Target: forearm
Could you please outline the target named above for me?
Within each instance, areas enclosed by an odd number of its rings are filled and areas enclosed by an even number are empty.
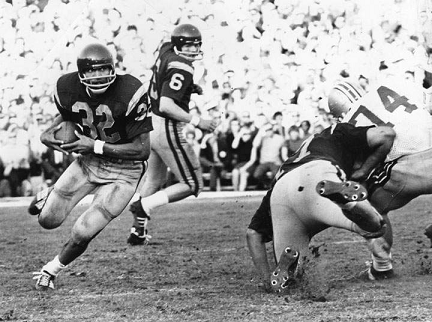
[[[380,163],[384,161],[391,148],[391,145],[384,144],[376,148],[374,152],[368,156],[358,171],[365,174],[366,176],[371,171]]]
[[[192,115],[185,111],[179,106],[170,98],[166,97],[161,97],[160,102],[160,111],[166,116],[172,119],[182,122],[188,123],[192,120]]]

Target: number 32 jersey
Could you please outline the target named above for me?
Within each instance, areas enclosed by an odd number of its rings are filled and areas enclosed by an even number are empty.
[[[115,82],[110,85],[106,92],[93,98],[88,95],[86,91],[86,87],[80,82],[77,71],[62,76],[58,79],[54,95],[54,99],[57,107],[64,120],[72,121],[78,124],[82,127],[84,135],[110,143],[115,144],[122,144],[131,142],[134,137],[152,130],[152,124],[148,106],[148,101],[145,87],[142,84],[138,79],[130,75],[117,75]]]
[[[371,89],[368,93],[358,100],[346,115],[342,121],[358,126],[373,125],[385,125],[390,126],[395,130],[396,134],[395,140],[391,150],[387,156],[386,161],[390,161],[402,156],[426,150],[432,147],[432,116],[422,107],[421,103],[415,101],[416,95],[412,95],[413,91],[409,91],[410,87],[403,83],[387,82],[383,85],[377,86]]]
[[[173,99],[175,103],[181,107],[184,111],[189,112],[189,104],[192,92],[193,78],[194,69],[190,61],[178,55],[174,52],[172,43],[168,42],[162,45],[160,49],[158,58],[152,69],[153,73],[148,93],[151,101],[151,105],[152,113],[162,117],[166,117],[160,111],[159,105],[160,97],[164,96]]]

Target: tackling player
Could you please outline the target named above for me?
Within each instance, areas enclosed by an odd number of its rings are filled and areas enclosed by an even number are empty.
[[[60,177],[54,186],[37,194],[29,207],[29,214],[38,216],[38,220],[41,226],[47,229],[53,229],[60,226],[80,200],[94,192],[94,198],[88,209],[81,214],[73,226],[71,236],[55,258],[43,266],[40,272],[35,273],[36,289],[54,289],[54,279],[62,270],[85,251],[90,241],[94,238],[115,218],[123,211],[133,196],[144,171],[143,162],[149,157],[150,149],[149,133],[152,129],[151,119],[149,114],[146,90],[140,81],[131,75],[116,75],[113,57],[108,48],[100,44],[89,44],[80,53],[77,60],[78,71],[61,76],[58,80],[55,89],[54,100],[60,114],[55,119],[52,124],[41,136],[41,141],[47,146],[65,153],[76,153],[81,154]],[[65,120],[74,122],[82,128],[82,134],[76,132],[78,140],[68,144],[56,139],[55,134],[60,128],[59,124]]]
[[[382,235],[385,230],[380,214],[367,202],[365,190],[360,184],[347,180],[347,178],[361,180],[380,162],[385,158],[393,143],[394,131],[388,127],[356,127],[347,123],[338,123],[311,137],[302,146],[294,155],[284,162],[276,176],[272,191],[264,197],[262,204],[253,217],[247,231],[247,239],[250,252],[264,282],[268,283],[271,277],[271,287],[275,290],[282,290],[291,276],[290,264],[298,264],[299,254],[306,255],[311,237],[329,227],[336,227],[350,230],[368,238]],[[264,242],[269,241],[273,236],[275,254],[278,258],[278,265],[272,275],[263,251]],[[354,166],[358,163],[363,165],[358,168]]]
[[[195,153],[193,148],[184,138],[183,131],[185,124],[189,123],[204,131],[214,131],[217,125],[217,120],[206,120],[198,116],[189,113],[189,104],[192,92],[201,93],[201,88],[193,83],[194,68],[192,63],[196,60],[202,59],[201,45],[202,41],[201,33],[195,26],[188,24],[183,24],[176,27],[171,35],[171,42],[163,43],[159,51],[159,55],[153,68],[153,74],[148,92],[151,102],[152,116],[154,130],[151,134],[151,153],[139,200],[132,203],[130,209],[134,217],[134,223],[127,241],[132,245],[146,244],[148,240],[146,225],[152,211],[157,207],[180,200],[192,195],[198,196],[203,186],[201,169],[198,157]],[[162,189],[167,180],[167,167],[174,174],[178,182],[166,188]]]
[[[371,252],[372,262],[367,271],[370,280],[392,277],[393,273],[391,250],[393,242],[392,230],[388,215],[390,210],[399,208],[404,205],[416,195],[411,192],[407,180],[393,180],[391,186],[385,186],[390,181],[392,170],[398,162],[399,158],[406,155],[412,155],[432,148],[432,118],[429,113],[430,107],[427,100],[422,101],[421,97],[426,98],[427,89],[423,97],[419,91],[423,87],[390,79],[385,82],[372,88],[367,94],[356,96],[354,102],[351,93],[340,89],[355,85],[344,82],[338,84],[334,87],[329,96],[329,108],[332,114],[346,122],[357,125],[385,125],[393,128],[396,134],[393,146],[386,158],[387,162],[375,169],[368,177],[365,183],[368,187],[369,199],[382,215],[387,224],[387,232],[380,238],[367,240],[368,246]],[[402,178],[421,170],[424,164],[411,163],[409,171],[400,167],[398,172],[406,171],[400,174]],[[403,197],[405,189],[408,195]]]

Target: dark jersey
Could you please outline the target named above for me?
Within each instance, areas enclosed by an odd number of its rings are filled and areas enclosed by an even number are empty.
[[[169,42],[163,44],[160,49],[158,57],[155,64],[152,69],[153,75],[150,84],[148,93],[151,103],[152,113],[160,116],[165,117],[160,111],[160,97],[164,96],[173,99],[175,103],[181,107],[184,111],[189,112],[189,104],[192,91],[194,69],[190,61],[176,54],[173,49],[173,45]]]
[[[294,155],[286,160],[280,168],[277,178],[301,165],[314,160],[327,160],[340,167],[349,178],[353,170],[354,163],[357,161],[363,162],[366,157],[372,153],[372,149],[369,146],[367,140],[367,130],[373,126],[361,127],[356,127],[348,123],[339,123],[324,130],[320,133],[309,137]]]
[[[130,75],[117,75],[115,82],[110,85],[106,92],[95,97],[91,97],[86,93],[86,88],[80,81],[77,72],[74,72],[61,76],[57,82],[54,98],[57,107],[64,120],[72,121],[78,124],[82,127],[84,135],[110,143],[115,144],[122,144],[131,142],[134,137],[152,130],[151,118],[149,114],[148,101],[146,91],[141,82],[136,78]]]

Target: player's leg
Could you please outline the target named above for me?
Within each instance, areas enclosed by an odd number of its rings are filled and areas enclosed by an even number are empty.
[[[314,227],[313,221],[304,220],[302,212],[297,212],[294,208],[301,208],[294,205],[297,203],[303,204],[303,199],[297,199],[293,194],[295,188],[299,188],[300,181],[298,176],[289,172],[281,178],[275,185],[270,199],[271,211],[271,216],[273,227],[274,254],[276,258],[277,266],[270,276],[270,285],[273,291],[281,291],[287,287],[301,268],[301,263],[300,258],[307,254],[309,242],[315,231],[319,231],[326,226]],[[304,197],[305,193],[299,196]]]
[[[160,157],[169,168],[179,182],[161,190],[161,193],[167,197],[162,200],[166,203],[181,200],[192,195],[198,196],[203,186],[202,175],[199,160],[195,153],[193,148],[186,140],[183,134],[183,127],[180,123],[165,119],[162,119],[164,132],[161,131],[158,143],[155,148]],[[142,204],[153,201],[151,200],[155,198],[154,195],[142,200]],[[160,206],[158,205],[152,208]]]
[[[83,167],[83,163],[78,159],[69,166],[56,182],[53,188],[47,196],[46,201],[41,209],[38,219],[40,224],[45,228],[50,229],[56,228],[62,223],[73,208],[82,198],[94,190],[95,185],[89,182],[87,172]],[[40,271],[35,273],[36,284],[36,288],[41,290],[54,289],[54,279],[57,274],[65,265],[59,261],[58,255],[53,260],[44,266]]]
[[[173,184],[150,195],[140,199],[139,203],[134,203],[134,208],[131,204],[131,211],[140,214],[151,215],[152,210],[169,203],[183,199],[191,195],[198,196],[203,186],[203,182],[200,164],[192,146],[187,142],[183,134],[183,127],[182,123],[155,116],[153,120],[154,122],[154,130],[152,134],[152,153],[155,152],[166,167],[170,167],[169,168],[179,182]],[[149,168],[146,181],[156,175]],[[131,235],[127,242],[134,245],[143,244],[139,242],[135,243],[130,238],[137,239]],[[144,222],[138,222],[138,226],[139,231],[143,231],[144,227]]]
[[[50,188],[46,196],[46,199],[39,213],[38,220],[41,226],[47,229],[52,229],[60,226],[75,206],[81,200],[93,190],[95,186],[91,183],[88,182],[87,175],[80,162],[76,160],[69,166],[57,181],[54,186]]]
[[[366,272],[368,279],[373,280],[391,278],[394,274],[392,262],[391,248],[393,244],[393,240],[392,227],[389,219],[387,213],[382,215],[386,223],[386,229],[385,233],[382,237],[371,239],[366,239],[368,247],[371,253],[371,261],[369,266]]]
[[[60,272],[63,269],[85,251],[90,241],[98,235],[106,226],[112,220],[121,214],[133,196],[137,187],[142,167],[134,165],[124,165],[124,167],[116,169],[112,167],[99,170],[96,165],[93,170],[96,174],[91,176],[91,181],[96,182],[99,186],[94,196],[93,201],[90,206],[77,220],[73,226],[71,236],[58,255],[44,266],[39,274],[38,281],[35,287],[46,288],[54,288],[53,283],[54,279]],[[41,285],[41,281],[49,279],[49,284],[45,285]]]
[[[143,184],[140,191],[140,195],[139,199],[131,203],[129,210],[131,211],[134,220],[129,237],[128,237],[127,242],[131,245],[138,245],[147,244],[151,237],[148,234],[147,225],[150,218],[150,210],[159,204],[161,198],[157,198],[158,194],[157,193],[166,181],[167,177],[167,168],[163,161],[159,156],[156,151],[152,151],[148,160],[148,165],[143,180]],[[156,198],[153,198],[149,201],[142,202],[142,200],[151,195],[156,194]],[[163,200],[161,204],[165,204]],[[162,194],[162,201],[164,196]]]

